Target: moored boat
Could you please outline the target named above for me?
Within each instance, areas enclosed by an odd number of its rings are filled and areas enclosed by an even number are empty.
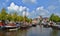
[[[48,22],[44,21],[42,21],[41,25],[43,25],[43,27],[48,27]]]
[[[11,22],[3,27],[5,28],[3,29],[8,30],[14,30],[14,29],[18,30],[18,26],[12,22]]]
[[[52,29],[60,30],[60,25],[55,25],[51,27],[53,28]]]
[[[32,23],[32,26],[36,26],[36,24],[34,23]]]
[[[3,29],[4,29],[4,24],[1,20],[0,22],[0,30]]]
[[[23,29],[28,28],[28,23],[24,22],[23,24],[22,22],[20,28]]]
[[[52,21],[51,20],[48,24],[49,27],[54,27],[52,26],[56,25],[56,23]]]

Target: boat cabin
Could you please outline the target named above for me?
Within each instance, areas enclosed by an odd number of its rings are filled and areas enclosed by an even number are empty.
[[[0,22],[0,26],[4,26],[4,24],[1,20]]]

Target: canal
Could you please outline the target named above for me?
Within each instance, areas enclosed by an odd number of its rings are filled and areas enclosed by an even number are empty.
[[[51,28],[46,28],[40,27],[38,24],[36,27],[32,27],[28,29],[21,30],[21,29],[17,31],[0,31],[0,36],[60,36],[60,30],[54,30]]]

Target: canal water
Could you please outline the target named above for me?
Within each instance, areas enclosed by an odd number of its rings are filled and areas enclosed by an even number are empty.
[[[21,30],[21,29],[17,31],[0,31],[0,36],[60,36],[60,30],[54,30],[51,28],[45,28],[41,27],[38,25],[35,27],[33,27],[26,29]]]

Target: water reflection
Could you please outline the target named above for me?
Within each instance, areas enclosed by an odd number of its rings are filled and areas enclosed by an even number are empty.
[[[2,31],[0,31],[0,36],[4,36],[4,32]]]
[[[5,31],[0,31],[0,36],[60,36],[60,30],[53,30],[50,28],[45,28],[38,26],[36,27],[32,27],[28,29],[21,29],[17,31],[9,31],[11,32]]]
[[[52,30],[51,35],[52,36],[60,36],[58,34],[59,30]]]
[[[15,32],[7,32],[6,31],[5,36],[16,36],[18,34]]]
[[[20,30],[17,32],[17,36],[27,36],[27,31],[28,33],[27,29],[23,29],[25,30]]]

